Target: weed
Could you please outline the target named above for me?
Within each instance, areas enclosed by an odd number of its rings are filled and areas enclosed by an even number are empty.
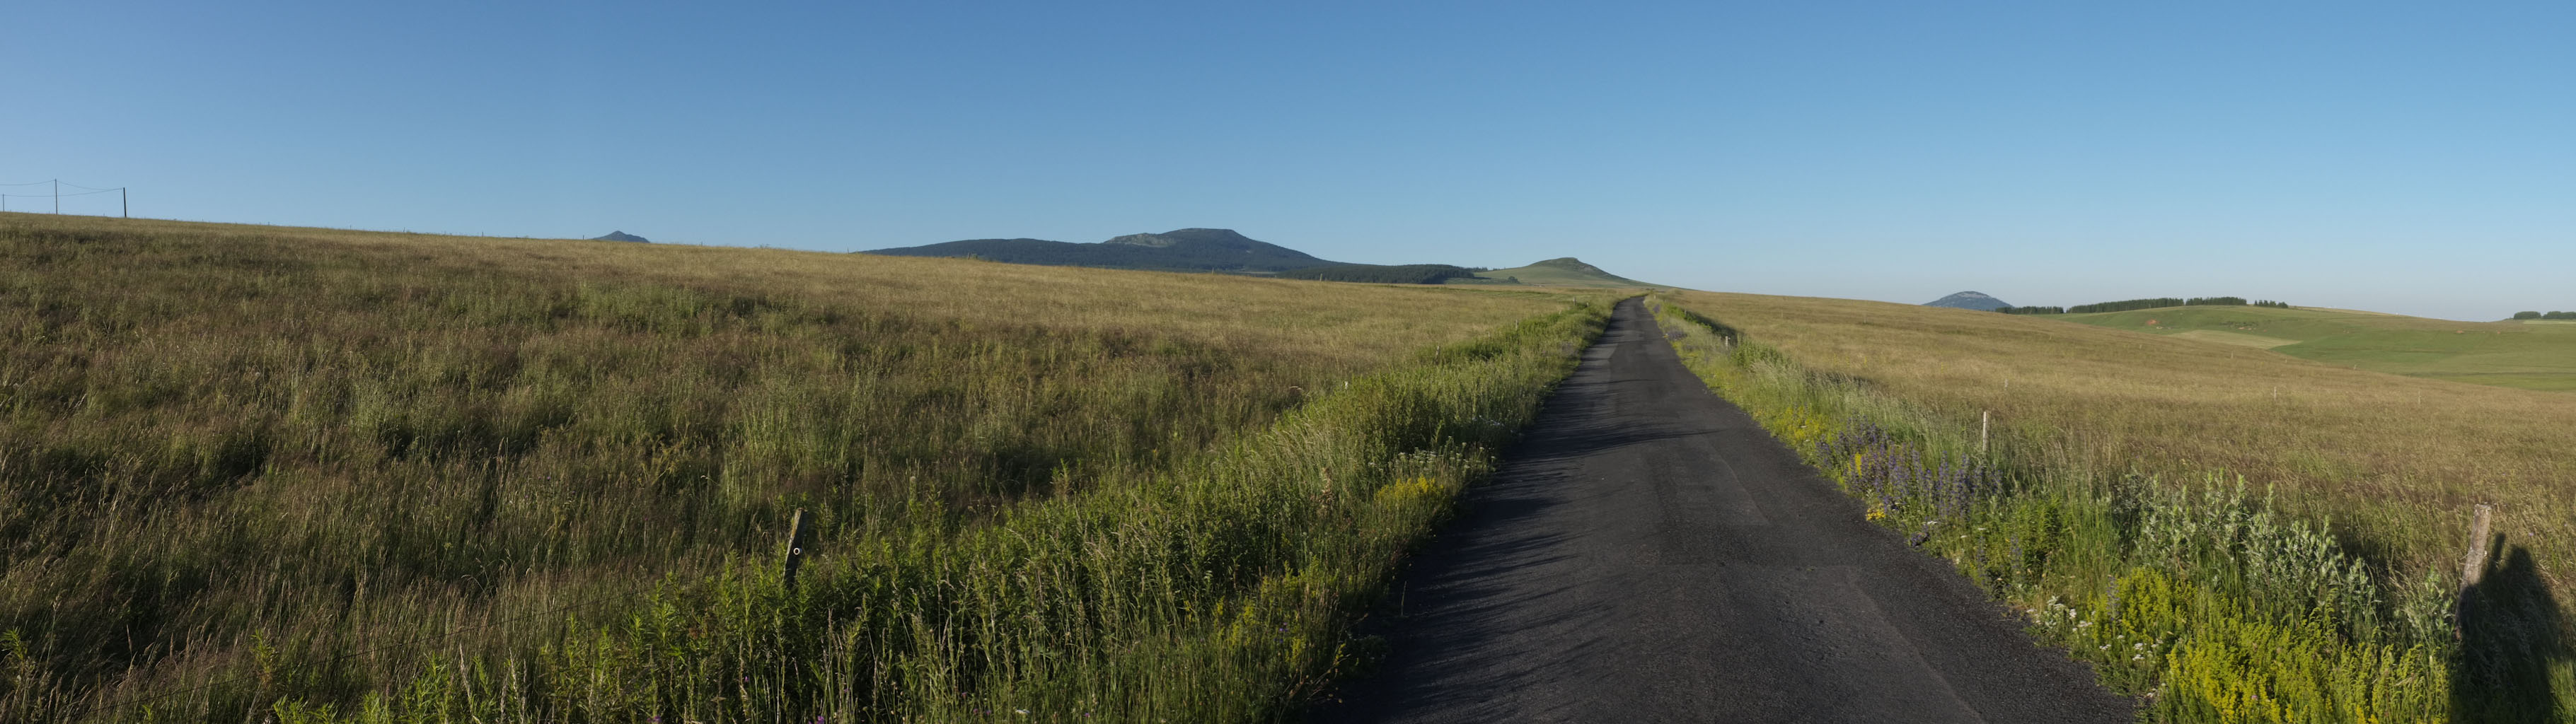
[[[2278,487],[2255,494],[2213,460],[2189,464],[2118,452],[2133,448],[2103,444],[2096,426],[2063,433],[2031,425],[1980,445],[1973,409],[1962,415],[1953,396],[1913,395],[1926,378],[1961,379],[1916,365],[1852,366],[1845,372],[1809,370],[1769,345],[1750,341],[1665,299],[1663,324],[1708,329],[1673,340],[1693,370],[1866,503],[1875,521],[1901,531],[2031,617],[2033,632],[2093,666],[2106,684],[2144,699],[2149,720],[2187,722],[2356,721],[2543,721],[2567,711],[2545,692],[2569,692],[2564,653],[2516,656],[2488,664],[2452,637],[2451,579],[2411,557],[2373,560],[2355,552],[2378,549],[2364,533],[2336,530],[2301,512],[2336,509],[2313,501],[2285,501]],[[2553,610],[2536,615],[2480,616],[2491,626],[2513,626],[2517,640],[2554,641],[2561,635]],[[2038,410],[2066,388],[2015,377],[2027,390],[2010,409]],[[2159,443],[2191,434],[2148,427],[2160,411],[2138,409],[2130,420]],[[2547,592],[2524,592],[2510,601],[2548,601]],[[1798,316],[1792,328],[1814,329],[1820,317]],[[1872,352],[1841,346],[1854,360]]]
[[[1345,665],[1343,620],[1568,369],[1607,307],[1553,295],[978,264],[929,259],[0,215],[0,576],[1,720],[580,721],[976,720],[1007,708],[1114,718],[1247,719],[1285,710]],[[815,529],[814,555],[793,592],[776,582],[773,552],[789,513],[803,507]]]

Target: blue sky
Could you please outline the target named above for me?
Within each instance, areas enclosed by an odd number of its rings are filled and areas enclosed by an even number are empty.
[[[1570,254],[1631,277],[1704,289],[1921,302],[1969,288],[2025,305],[2228,294],[2468,320],[2576,304],[2576,2],[2522,3],[1182,3],[526,4],[510,3],[20,3],[0,12],[0,60],[9,88],[0,118],[0,179],[133,187],[135,213],[152,217],[500,235],[586,237],[620,229],[662,241],[843,251],[996,236],[1084,241],[1192,226],[1223,227],[1341,261],[1509,266]],[[114,213],[113,194],[66,199],[66,212]],[[50,202],[10,197],[12,211]]]

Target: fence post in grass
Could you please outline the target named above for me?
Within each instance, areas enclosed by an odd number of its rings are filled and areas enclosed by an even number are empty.
[[[795,511],[791,523],[788,546],[783,565],[783,586],[792,592],[796,586],[797,575],[810,534],[807,524],[807,510],[800,508]]]
[[[2472,615],[2472,592],[2481,581],[2487,565],[2489,555],[2492,511],[2492,505],[2481,503],[2475,506],[2470,534],[2469,549],[2464,559],[2462,582],[2457,602],[2455,626],[2455,639],[2465,628],[2467,619]]]
[[[1984,455],[1988,449],[1988,436],[1991,420],[1991,410],[1981,411],[1980,436],[1980,455]]]

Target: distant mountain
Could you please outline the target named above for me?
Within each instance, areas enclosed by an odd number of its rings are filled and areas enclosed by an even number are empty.
[[[1634,288],[1662,286],[1620,277],[1573,257],[1565,257],[1536,262],[1527,266],[1479,272],[1471,279],[1449,279],[1448,284],[1521,284],[1526,285],[1606,288]]]
[[[2013,306],[2006,302],[1980,292],[1972,291],[1962,291],[1925,304],[1924,306],[1944,307],[1986,311],[1991,311]]]
[[[1251,239],[1229,229],[1188,228],[1157,234],[1131,234],[1096,243],[1076,243],[1023,238],[965,240],[918,246],[872,250],[868,254],[926,257],[971,257],[995,262],[1175,271],[1214,271],[1248,273],[1275,273],[1290,270],[1347,264],[1321,259],[1292,249]]]
[[[1285,278],[1374,283],[1453,284],[1513,284],[1588,287],[1649,287],[1654,285],[1618,277],[1572,257],[1547,260],[1524,267],[1486,272],[1444,264],[1380,265],[1336,262],[1254,239],[1228,229],[1187,228],[1162,233],[1130,234],[1095,243],[1075,243],[1026,238],[965,240],[861,252],[876,255],[964,258],[1010,263],[1168,271],[1241,273]]]
[[[600,237],[594,237],[593,240],[641,243],[651,243],[646,238],[625,233],[621,231],[612,231],[611,233]]]

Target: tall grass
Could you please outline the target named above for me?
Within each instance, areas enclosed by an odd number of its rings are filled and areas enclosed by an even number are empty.
[[[0,720],[390,720],[430,714],[572,721],[975,718],[1005,705],[1243,717],[1276,714],[1341,661],[1340,617],[1571,362],[1560,352],[1598,329],[1603,307],[1566,298],[804,253],[0,215],[0,662]],[[773,550],[789,511],[809,509],[820,535],[802,589],[779,588]]]
[[[2274,466],[2229,467],[2172,455],[2177,448],[2101,442],[2106,431],[2164,443],[2243,423],[2208,419],[2203,427],[2158,428],[2171,409],[2089,409],[2066,415],[2088,401],[2071,380],[2014,376],[2011,397],[1991,388],[1930,390],[1963,377],[1957,368],[1990,365],[2020,372],[2060,365],[2136,368],[2101,380],[2096,393],[2129,389],[2120,378],[2197,372],[2156,367],[2165,360],[2089,358],[2085,339],[2003,315],[1907,318],[1907,310],[1829,321],[1861,303],[1688,294],[1657,298],[1662,323],[1686,333],[1674,342],[1693,370],[1869,505],[1870,515],[1966,573],[2032,619],[2033,630],[2093,666],[2107,684],[2144,698],[2148,720],[2180,722],[2561,721],[2574,714],[2562,623],[2525,547],[2515,547],[2520,563],[2492,566],[2464,637],[2455,637],[2453,606],[2458,561],[2375,537],[2376,530],[2319,513],[2386,503],[2332,498],[2349,492],[2265,476],[2268,486],[2250,486],[2240,474],[2267,475]],[[1979,408],[2011,410],[1998,434],[1980,445]],[[1826,349],[1850,354],[1830,364],[1809,366],[1810,356]],[[1984,319],[2006,319],[2002,330],[1975,328]],[[1982,358],[1993,348],[2012,349],[2012,359]],[[2518,531],[2563,524],[2526,520]],[[1977,408],[1957,404],[1961,397],[1985,396]],[[1855,335],[1826,342],[1827,330]]]

